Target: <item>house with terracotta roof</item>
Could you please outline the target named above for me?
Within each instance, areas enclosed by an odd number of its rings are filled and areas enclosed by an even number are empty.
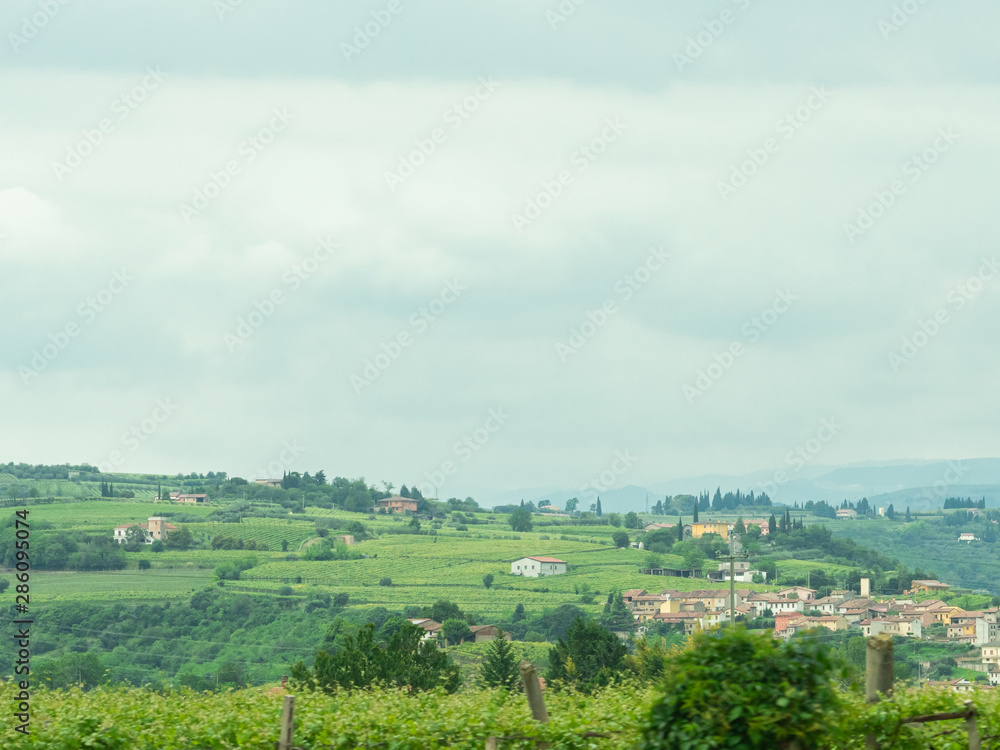
[[[143,543],[150,545],[155,541],[165,541],[169,533],[178,529],[175,525],[166,522],[165,518],[159,517],[150,517],[147,523],[131,524],[120,525],[114,528],[114,541],[120,544],[127,542],[127,532],[130,527],[138,526],[144,533],[144,539]]]
[[[567,563],[554,557],[525,557],[511,562],[511,574],[532,577],[563,574],[567,572]]]
[[[429,618],[412,618],[408,621],[425,631],[422,640],[432,640],[436,639],[443,625]]]
[[[951,586],[936,580],[913,580],[911,583],[911,589],[905,593],[911,594],[924,593],[934,594],[935,593],[947,593]]]
[[[794,586],[783,589],[778,592],[782,597],[789,598],[798,598],[805,601],[809,601],[814,599],[817,592],[816,590],[802,586]]]
[[[822,627],[832,631],[848,630],[850,625],[846,618],[839,616],[800,616],[789,621],[785,629],[784,634],[787,638],[796,633],[805,630]],[[774,632],[778,632],[776,627]]]
[[[391,496],[391,497],[379,500],[378,503],[380,510],[387,513],[404,513],[409,512],[416,513],[418,509],[418,501],[414,499],[398,496]]]

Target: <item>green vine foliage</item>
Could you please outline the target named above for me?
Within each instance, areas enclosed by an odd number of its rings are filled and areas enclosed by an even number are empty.
[[[825,646],[818,639],[794,638],[787,642],[776,641],[769,633],[752,633],[741,627],[694,634],[686,647],[667,663],[662,697],[654,702],[641,746],[645,750],[713,750],[717,748],[797,748],[801,750],[829,747],[828,734],[840,702],[834,680],[838,670]]]

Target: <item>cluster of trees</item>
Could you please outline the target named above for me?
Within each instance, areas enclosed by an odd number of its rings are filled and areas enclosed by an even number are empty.
[[[440,688],[448,692],[455,692],[460,684],[459,670],[450,657],[433,642],[423,640],[424,630],[404,620],[389,634],[370,623],[354,633],[347,634],[336,648],[338,633],[328,629],[322,648],[316,652],[312,667],[307,667],[303,661],[296,662],[289,670],[293,687],[333,692],[339,689],[353,689],[370,687],[374,684],[385,684],[408,688],[413,691],[422,691]]]
[[[246,550],[269,551],[268,545],[264,542],[252,539],[245,539],[219,534],[212,539],[211,546],[213,550]],[[176,535],[176,531],[174,535],[168,535],[168,542],[170,542],[170,536]]]
[[[135,492],[129,489],[115,490],[113,482],[101,481],[99,486],[101,497],[112,498],[116,497],[125,498],[135,498]]]
[[[71,464],[49,465],[42,464],[36,465],[9,462],[5,464],[0,464],[0,474],[7,474],[23,480],[68,480],[71,472],[82,480],[89,479],[88,475],[99,475],[100,471],[97,467],[87,464],[75,465]]]
[[[943,508],[946,510],[951,509],[962,509],[960,508],[970,509],[974,508],[981,509],[986,509],[986,500],[984,495],[980,500],[975,501],[971,498],[949,497],[944,500]]]
[[[215,576],[219,581],[232,580],[239,580],[243,571],[257,566],[258,562],[256,557],[250,556],[234,562],[228,562],[220,564],[216,567],[214,572]]]
[[[32,569],[61,570],[117,570],[126,566],[123,549],[106,534],[92,534],[84,532],[54,532],[50,523],[33,522],[30,554]],[[13,569],[17,562],[16,532],[13,515],[0,520],[0,564]]]
[[[332,542],[327,538],[322,538],[320,542],[312,544],[305,548],[301,556],[304,560],[317,561],[360,559],[362,555],[359,551],[352,549],[342,541],[336,540]]]

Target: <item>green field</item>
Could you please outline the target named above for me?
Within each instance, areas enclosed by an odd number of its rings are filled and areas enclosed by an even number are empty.
[[[157,570],[125,570],[127,571],[70,572],[39,571],[31,576],[31,595],[35,601],[43,603],[48,601],[113,600],[148,600],[178,598],[185,598],[212,582],[212,572],[204,570],[177,571]]]
[[[197,507],[190,505],[175,503],[161,503],[143,502],[139,500],[98,500],[75,501],[34,505],[29,508],[29,517],[31,521],[52,523],[61,529],[88,530],[112,529],[121,524],[146,521],[148,517],[160,515],[169,519],[172,515],[183,514],[206,516],[212,511],[212,507]]]

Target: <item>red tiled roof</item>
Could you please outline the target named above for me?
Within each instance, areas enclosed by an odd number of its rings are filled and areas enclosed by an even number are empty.
[[[557,563],[566,564],[565,561],[550,557],[542,557],[530,556],[526,559],[531,559],[539,562],[548,563]]]

